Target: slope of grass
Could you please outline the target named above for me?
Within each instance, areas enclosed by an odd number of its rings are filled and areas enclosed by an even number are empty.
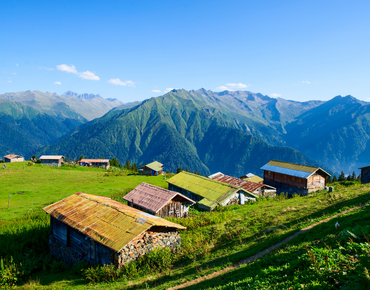
[[[214,212],[208,213],[192,210],[192,217],[185,219],[170,219],[187,227],[187,230],[181,231],[182,247],[177,253],[166,252],[149,258],[145,256],[127,265],[114,282],[89,284],[87,277],[78,270],[60,266],[59,262],[48,255],[48,220],[40,209],[42,202],[37,206],[35,212],[26,216],[18,214],[19,218],[0,225],[0,256],[4,257],[15,256],[17,260],[29,266],[28,275],[22,277],[18,284],[25,289],[120,289],[124,288],[135,289],[165,289],[223,269],[272,245],[303,227],[369,200],[370,196],[370,188],[357,183],[345,184],[336,183],[334,193],[319,192],[308,196],[289,199],[281,197],[274,200],[261,200],[256,203],[243,206],[237,205],[221,208]],[[97,182],[106,179],[113,179],[113,181],[104,181],[105,190],[101,189],[96,193],[111,196],[112,192],[109,187],[119,182],[127,188],[132,187],[135,182],[146,177],[112,175],[98,169],[74,168],[46,169],[35,166],[35,170],[46,170],[50,175],[65,172],[66,175],[60,175],[60,183],[65,183],[65,176],[73,175],[78,182],[73,192],[79,191],[80,186],[90,189],[89,194],[96,187],[104,187]],[[221,287],[229,281],[244,283],[245,273],[234,271],[243,274],[227,277],[221,282],[215,279],[193,287]],[[257,260],[253,266],[245,266],[240,269],[250,267],[256,272],[269,273],[276,262],[268,260],[260,267]],[[331,235],[334,229],[334,220],[330,231],[326,233],[324,225],[312,231],[319,238],[325,238],[325,234]],[[96,178],[98,173],[103,173],[98,180],[90,179],[90,186],[80,181],[90,175]],[[60,184],[51,181],[48,185],[49,191],[58,192]],[[290,242],[302,241],[307,242],[311,240],[311,232]],[[121,185],[113,195],[119,200],[119,196],[126,194]],[[21,165],[15,165],[14,172],[21,175],[23,169]],[[160,185],[166,182],[159,178],[148,178]],[[34,187],[44,187],[43,180],[34,183]],[[288,267],[282,255],[277,261],[282,261],[284,268]],[[263,288],[262,277],[255,288]],[[272,277],[270,286],[271,290],[277,282]],[[344,228],[346,218],[342,218],[339,221]],[[300,251],[307,250],[302,243]],[[276,273],[276,278],[281,274],[279,269]],[[281,285],[285,290],[288,283]],[[162,263],[164,258],[166,258],[166,263]]]
[[[162,187],[167,187],[167,183],[162,176],[153,177],[123,174],[118,175],[108,174],[104,169],[67,166],[63,166],[59,168],[54,168],[37,164],[28,167],[27,162],[6,164],[6,168],[4,171],[0,166],[0,223],[24,216],[28,212],[36,210],[46,205],[60,200],[77,192],[82,192],[105,196],[113,196],[128,188],[133,188],[143,182],[145,182]],[[10,194],[10,201],[8,210],[8,203]]]

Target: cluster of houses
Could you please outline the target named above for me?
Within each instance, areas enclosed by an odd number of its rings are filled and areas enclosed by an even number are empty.
[[[175,249],[181,245],[179,230],[186,228],[163,218],[168,217],[186,218],[189,214],[189,207],[195,204],[201,209],[212,212],[216,207],[237,204],[244,204],[262,197],[273,197],[280,192],[307,194],[326,186],[326,177],[330,175],[320,168],[295,164],[273,160],[262,167],[264,171],[264,178],[250,174],[237,178],[219,172],[206,177],[182,171],[167,180],[168,190],[144,182],[138,186],[122,198],[128,205],[110,199],[110,198],[83,193],[77,193],[58,202],[43,208],[51,216],[51,225],[50,246],[51,254],[69,263],[76,263],[82,261],[93,263],[122,265],[137,258],[157,247],[169,247]],[[149,175],[157,175],[163,173],[163,164],[156,162],[141,167],[139,173]],[[94,159],[81,159],[80,166],[101,166],[100,160]]]
[[[120,266],[141,256],[157,247],[170,247],[174,250],[182,244],[179,231],[186,228],[163,218],[170,217],[185,218],[189,216],[189,207],[195,204],[202,210],[211,211],[217,207],[256,201],[259,197],[273,197],[281,193],[306,195],[312,192],[325,188],[327,178],[331,175],[319,167],[315,167],[272,160],[260,168],[264,171],[263,178],[250,173],[238,178],[218,172],[206,177],[183,171],[167,180],[168,190],[146,183],[142,183],[122,198],[128,205],[118,202],[106,197],[82,193],[77,193],[44,208],[51,218],[50,250],[52,255],[57,257],[68,263],[76,263],[82,261],[86,261],[90,263],[113,264]],[[163,165],[159,162],[155,161],[140,168],[138,174],[154,176],[163,174]],[[77,164],[81,166],[98,167],[108,169],[110,165],[108,159],[80,159]],[[39,158],[41,164],[51,166],[61,166],[64,162],[64,157],[60,155],[44,155]],[[361,179],[363,183],[370,182],[370,166],[361,168]],[[23,157],[13,154],[4,156],[5,162],[13,162],[24,161]]]

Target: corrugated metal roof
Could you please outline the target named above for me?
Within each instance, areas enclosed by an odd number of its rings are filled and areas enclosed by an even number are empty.
[[[257,183],[263,182],[263,178],[260,177],[256,175],[249,178],[244,179],[246,180]]]
[[[159,171],[163,170],[163,164],[159,162],[155,161],[153,162],[148,164],[145,166],[155,171]]]
[[[185,227],[146,213],[105,197],[82,193],[77,193],[60,201],[44,208],[47,213],[66,224],[76,229],[98,242],[117,252],[140,234],[154,226],[161,226],[180,229],[185,229]]]
[[[134,189],[125,196],[123,198],[124,200],[129,201],[146,209],[154,213],[155,214],[160,210],[167,204],[176,196],[181,196],[185,202],[193,204],[196,202],[189,198],[177,192],[172,191],[165,189],[146,183],[142,183]]]
[[[7,155],[2,157],[9,159],[15,158],[19,158],[22,156],[13,154],[9,154]]]
[[[331,175],[319,167],[315,167],[285,162],[274,160],[272,160],[265,165],[260,169],[289,175],[302,178],[307,178],[314,173],[319,170],[325,174],[326,175],[330,176]]]
[[[213,180],[209,178],[182,171],[171,178],[167,182],[176,186],[184,189],[205,198],[198,202],[204,205],[212,209],[240,190],[246,192],[244,189],[228,184]]]
[[[58,160],[62,158],[63,158],[65,157],[61,155],[59,156],[49,155],[51,156],[47,155],[43,155],[38,159],[41,160]]]
[[[93,162],[102,163],[109,163],[109,159],[82,159],[78,161],[82,163],[84,162],[87,163]]]
[[[260,189],[264,187],[268,187],[272,189],[274,189],[273,187],[266,185],[249,181],[240,179],[241,178],[232,177],[219,172],[208,177],[211,178],[211,179],[230,184],[244,189],[250,193],[252,193],[256,190]]]

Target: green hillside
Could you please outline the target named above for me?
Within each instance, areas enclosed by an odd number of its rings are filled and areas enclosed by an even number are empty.
[[[288,132],[285,138],[287,144],[319,162],[331,167],[336,171],[345,170],[346,174],[354,170],[358,171],[359,167],[370,165],[370,157],[368,153],[370,150],[369,144],[370,136],[370,104],[358,100],[351,96],[342,97],[338,96],[331,100],[311,110],[304,113],[286,127]]]
[[[123,164],[128,158],[131,162],[142,163],[149,163],[156,159],[163,163],[165,169],[174,172],[179,167],[207,175],[214,171],[222,169],[226,174],[235,175],[243,175],[249,172],[261,174],[259,168],[271,159],[282,159],[293,162],[299,162],[316,166],[317,162],[309,159],[297,151],[287,147],[282,148],[269,145],[265,142],[253,136],[270,136],[263,139],[276,140],[276,130],[256,118],[218,108],[204,103],[204,99],[184,90],[174,90],[164,96],[149,99],[130,109],[112,111],[102,117],[80,127],[70,133],[61,141],[53,145],[42,148],[36,154],[53,154],[57,152],[71,158],[77,158],[81,155],[88,158],[95,158],[100,155],[109,158],[117,157]]]
[[[33,150],[54,142],[61,137],[77,126],[82,124],[83,122],[78,119],[68,118],[63,119],[43,113],[37,109],[17,102],[5,100],[1,100],[0,105],[0,157],[9,153],[16,153],[24,156]]]
[[[224,207],[212,212],[191,211],[191,218],[170,220],[188,227],[181,232],[182,244],[181,249],[175,253],[164,250],[145,256],[116,272],[104,271],[93,267],[87,272],[82,272],[83,266],[68,268],[48,255],[49,217],[39,209],[45,205],[76,192],[84,192],[109,196],[119,201],[126,193],[125,189],[134,187],[142,181],[161,186],[165,184],[163,177],[151,177],[109,173],[101,169],[74,167],[51,168],[39,165],[23,167],[22,163],[15,163],[0,172],[0,198],[2,221],[0,225],[0,257],[13,258],[13,263],[22,263],[18,280],[19,289],[167,289],[225,269],[223,274],[188,287],[187,289],[241,289],[245,288],[258,289],[295,289],[303,285],[308,289],[339,289],[358,289],[366,279],[364,267],[368,267],[369,242],[368,233],[369,206],[345,213],[345,211],[370,200],[370,187],[354,182],[334,183],[334,193],[322,191],[304,197],[267,199],[261,199],[256,203]],[[227,268],[281,241],[305,227],[341,213],[332,220],[298,236],[262,259],[243,267]],[[341,226],[338,230],[333,225],[338,221]],[[6,209],[10,193],[10,208]],[[91,282],[95,279],[103,282]]]

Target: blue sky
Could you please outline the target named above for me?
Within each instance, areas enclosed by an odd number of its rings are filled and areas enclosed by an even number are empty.
[[[69,90],[81,93],[99,94],[106,98],[117,98],[124,102],[139,100],[161,95],[171,88],[197,89],[202,88],[214,91],[239,89],[292,100],[303,101],[315,99],[328,100],[337,95],[350,94],[359,99],[370,101],[368,85],[370,81],[370,16],[370,1],[165,1],[14,1],[0,1],[0,74],[0,93],[34,90],[62,93]]]

